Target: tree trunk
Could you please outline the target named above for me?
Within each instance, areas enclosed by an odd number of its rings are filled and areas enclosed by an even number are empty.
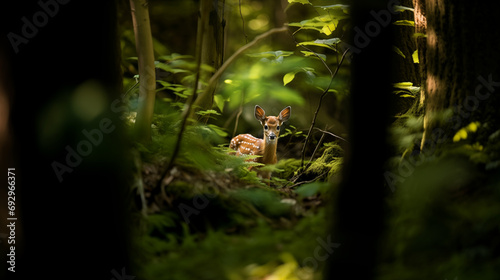
[[[148,7],[148,0],[130,0],[131,11],[135,36],[136,47],[138,58],[139,84],[139,96],[135,129],[136,136],[139,141],[149,141],[151,138],[151,125],[153,117],[155,100],[155,91],[156,81],[154,59],[154,54]]]
[[[359,48],[359,53],[354,55],[352,59],[352,73],[350,107],[351,115],[349,125],[349,138],[350,146],[347,150],[341,183],[338,187],[334,220],[334,230],[330,240],[341,244],[329,258],[329,263],[324,279],[374,279],[375,275],[380,238],[384,227],[384,197],[388,190],[384,183],[384,164],[389,155],[387,132],[390,118],[389,117],[391,86],[392,35],[391,29],[392,25],[388,24],[384,27],[375,28],[376,22],[370,12],[388,13],[390,18],[393,14],[388,11],[387,1],[355,1],[351,7],[351,12],[354,30],[352,46]],[[369,40],[362,40],[363,36]]]
[[[7,239],[2,238],[0,259],[2,266],[1,279],[28,279],[37,271],[42,271],[47,278],[60,279],[77,274],[83,279],[105,278],[110,279],[116,274],[122,275],[122,268],[127,276],[133,274],[127,248],[131,244],[127,237],[131,218],[123,213],[131,190],[126,177],[130,173],[127,164],[127,137],[120,120],[120,115],[112,111],[112,100],[120,100],[120,62],[117,55],[118,40],[115,1],[90,0],[86,1],[15,1],[5,2],[3,7],[7,12],[0,20],[0,36],[5,39],[10,32],[29,37],[19,48],[17,54],[10,45],[2,44],[2,71],[3,85],[9,93],[9,127],[12,134],[11,161],[1,164],[4,182],[0,192],[2,208],[0,216],[6,218],[2,213],[7,213],[7,198],[1,195],[7,188],[7,168],[15,168],[15,215],[16,233],[15,248],[15,274],[7,270]],[[52,167],[55,162],[66,166],[57,173]],[[8,233],[7,220],[3,219],[2,233]],[[23,16],[29,21],[28,27],[23,34]],[[56,265],[58,269],[46,269]]]
[[[198,24],[198,31],[197,48],[195,49],[201,48],[201,62],[203,64],[211,66],[215,71],[211,71],[201,70],[201,81],[208,82],[210,78],[220,67],[224,61],[224,42],[225,26],[224,9],[225,1],[213,0],[200,0],[200,16]],[[196,100],[194,102],[194,106],[196,109],[205,110],[211,109],[213,104],[213,96],[216,89],[216,83],[208,85],[208,87],[204,87],[197,85],[202,91],[200,95],[196,96]],[[196,51],[196,56],[200,52]]]
[[[497,129],[499,113],[498,107],[500,99],[498,94],[492,94],[500,84],[500,54],[496,48],[500,43],[500,21],[496,12],[500,6],[499,2],[436,0],[427,0],[424,7],[427,23],[426,51],[424,57],[426,67],[425,72],[426,78],[424,95],[425,101],[424,132],[422,143],[422,149],[428,144],[432,144],[450,140],[455,131],[473,121],[488,122],[489,129]],[[443,126],[435,121],[434,116],[446,109],[452,109],[453,116],[447,126]],[[423,5],[421,0],[418,4]]]

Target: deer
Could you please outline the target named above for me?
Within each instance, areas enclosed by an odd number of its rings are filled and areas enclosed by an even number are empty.
[[[266,116],[265,110],[256,104],[254,112],[255,117],[261,124],[263,128],[263,139],[257,138],[249,134],[241,134],[234,137],[230,143],[230,148],[236,151],[235,153],[237,156],[242,155],[257,155],[261,157],[248,160],[251,161],[268,165],[277,163],[277,154],[276,156],[278,138],[282,124],[289,119],[291,112],[291,108],[289,105],[281,111],[278,116]],[[261,178],[270,179],[271,175],[271,172],[257,172]],[[248,167],[250,171],[253,167]]]

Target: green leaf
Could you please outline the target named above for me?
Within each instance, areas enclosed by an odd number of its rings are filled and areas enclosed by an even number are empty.
[[[289,3],[297,3],[304,4],[313,5],[308,1],[310,0],[288,0]]]
[[[428,36],[426,34],[422,33],[414,33],[413,36],[415,38],[420,38],[421,37],[425,38]]]
[[[310,57],[318,58],[318,56],[325,61],[326,61],[326,55],[322,54],[320,54],[308,51],[301,51],[305,56]]]
[[[349,7],[349,5],[339,4],[333,4],[335,5],[320,6],[316,6],[314,7],[321,8],[327,10],[342,9],[342,10],[350,8]]]
[[[477,122],[472,122],[468,125],[465,127],[464,127],[457,131],[453,138],[453,142],[457,142],[463,139],[467,139],[469,133],[475,133],[479,127],[480,126],[480,122],[475,121]]]
[[[415,98],[415,96],[410,94],[402,94],[400,95],[399,96],[399,97],[406,98]]]
[[[457,142],[463,139],[466,139],[468,135],[467,134],[467,130],[464,128],[463,128],[458,131],[457,132],[454,136],[453,138],[453,142]]]
[[[414,27],[415,26],[415,22],[414,21],[406,20],[399,20],[392,23],[395,25],[405,26],[409,26]]]
[[[338,21],[336,22],[331,22],[327,24],[325,24],[321,30],[321,32],[328,36],[332,34],[332,33],[336,28],[337,24],[338,26]]]
[[[222,112],[226,101],[228,100],[226,99],[225,99],[222,95],[218,94],[214,96],[214,101],[216,104],[216,105],[221,112]]]
[[[298,43],[297,46],[304,45],[310,45],[328,48],[332,50],[336,50],[335,49],[332,45],[337,44],[341,42],[342,41],[338,38],[332,38],[330,39],[320,39],[313,41],[309,41]]]
[[[394,6],[394,11],[398,12],[409,11],[414,12],[414,8],[398,5],[394,5],[393,8]]]
[[[398,83],[394,83],[393,86],[395,88],[404,90],[408,91],[413,94],[417,94],[420,90],[420,87],[415,87],[412,82],[402,82]]]
[[[272,57],[276,58],[289,56],[293,54],[293,52],[289,51],[283,51],[280,50],[276,51],[271,51],[263,52],[259,53],[247,54],[247,56],[252,57],[263,58],[267,58]]]
[[[283,78],[283,82],[285,86],[286,85],[292,81],[294,79],[297,72],[298,71],[293,71],[295,72],[290,72],[285,74]]]
[[[418,50],[415,50],[412,55],[413,61],[415,63],[419,63],[418,52]]]
[[[176,68],[172,67],[171,65],[160,62],[159,62],[154,66],[157,68],[159,68],[165,71],[170,72],[174,74],[180,73],[184,73],[189,72],[188,70]]]
[[[312,182],[314,183],[305,184],[299,187],[295,190],[296,193],[303,197],[310,197],[319,194],[327,187],[328,187],[328,184],[323,182]]]
[[[217,115],[221,115],[221,114],[214,110],[212,109],[208,109],[210,110],[199,111],[196,113],[203,116],[206,115],[212,114]]]
[[[393,87],[397,88],[406,89],[410,87],[411,86],[413,86],[413,83],[411,82],[398,82],[400,83],[395,83],[394,82]]]
[[[398,47],[394,46],[392,46],[393,50],[398,54],[404,58],[406,58],[406,57],[403,53]]]
[[[472,132],[476,132],[480,124],[479,122],[471,122],[467,127],[468,131]]]
[[[350,6],[349,5],[337,4],[333,4],[335,5],[319,6],[314,6],[317,8],[321,8],[330,12],[334,12],[342,10],[343,13],[348,14]]]
[[[223,137],[227,137],[228,135],[228,133],[226,132],[221,128],[215,125],[211,124],[209,124],[208,127],[214,131],[218,136]]]

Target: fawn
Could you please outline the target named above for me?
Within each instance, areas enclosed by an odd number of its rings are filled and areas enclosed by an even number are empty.
[[[256,104],[254,114],[256,118],[262,125],[264,132],[264,139],[260,139],[248,134],[241,134],[233,138],[230,143],[230,148],[236,151],[236,155],[257,155],[262,156],[251,160],[252,161],[264,164],[274,164],[277,162],[277,158],[276,154],[278,137],[280,132],[281,125],[290,118],[291,107],[289,106],[282,110],[278,116],[266,116],[265,111],[259,106]],[[263,178],[271,179],[271,172],[259,172],[259,175]]]

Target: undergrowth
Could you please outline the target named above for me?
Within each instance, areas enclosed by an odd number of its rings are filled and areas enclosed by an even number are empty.
[[[206,125],[189,125],[186,130],[175,166],[162,178],[176,138],[158,133],[154,137],[152,143],[147,146],[138,145],[139,155],[142,166],[142,178],[147,214],[141,215],[139,209],[144,206],[137,200],[136,207],[134,241],[137,253],[135,266],[141,279],[258,279],[269,277],[279,279],[320,279],[323,263],[312,266],[305,259],[312,256],[318,244],[317,238],[326,239],[327,205],[333,185],[325,182],[339,172],[342,161],[342,149],[336,144],[325,144],[320,157],[313,161],[304,173],[315,180],[291,182],[292,178],[297,175],[300,159],[281,159],[276,165],[265,167],[274,172],[271,181],[260,179],[255,171],[249,171],[248,167],[256,164],[245,161],[246,157],[229,155],[228,141],[221,133]],[[164,180],[160,191],[158,181]],[[175,126],[168,129],[176,131]]]

